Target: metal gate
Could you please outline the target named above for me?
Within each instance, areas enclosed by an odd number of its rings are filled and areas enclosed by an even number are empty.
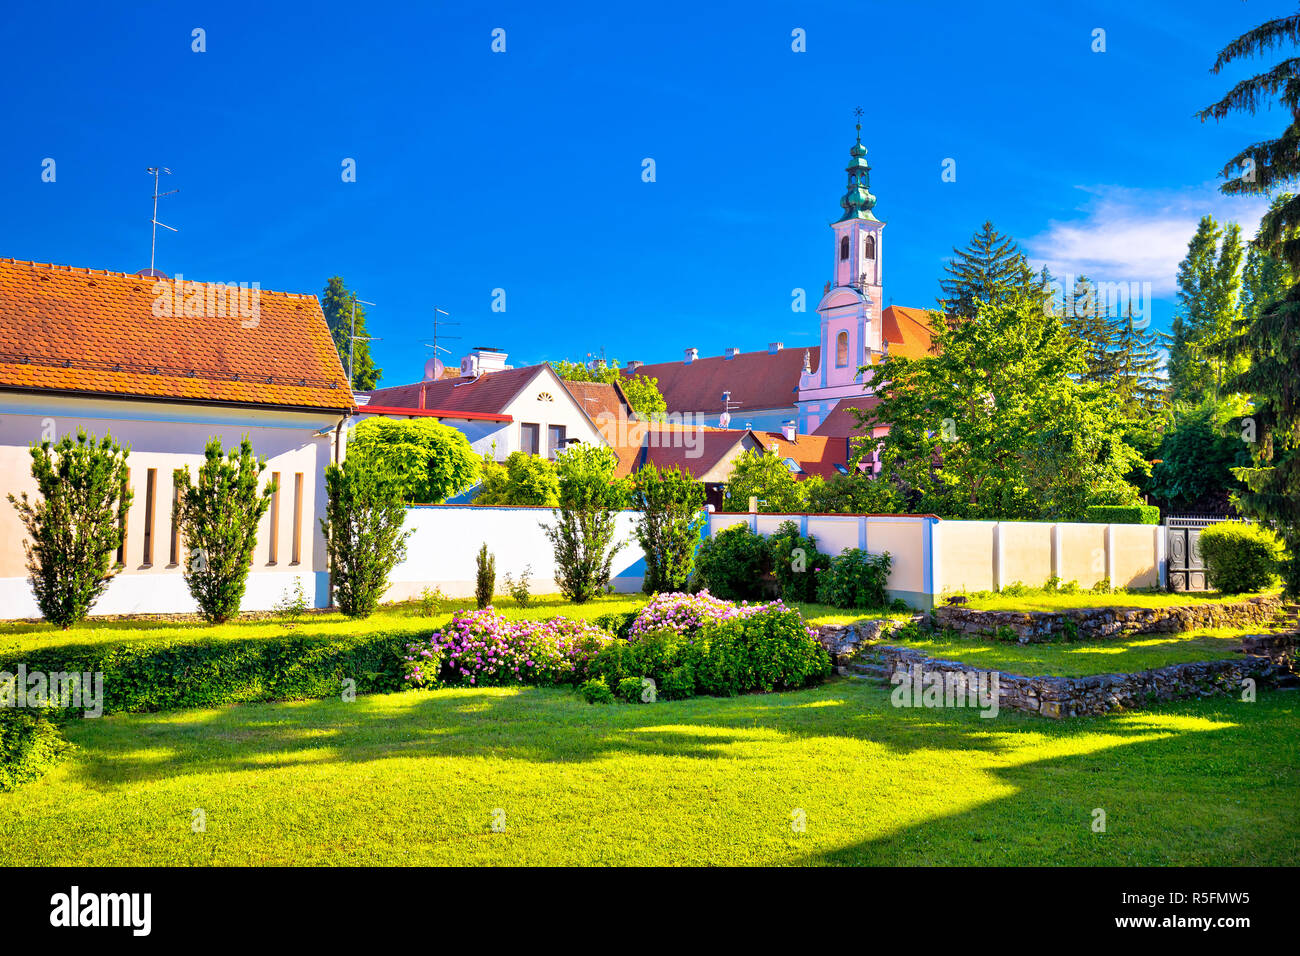
[[[1202,591],[1208,589],[1205,568],[1199,549],[1199,538],[1201,529],[1229,519],[1222,516],[1168,516],[1165,521],[1165,531],[1167,539],[1167,574],[1168,586],[1171,591]]]

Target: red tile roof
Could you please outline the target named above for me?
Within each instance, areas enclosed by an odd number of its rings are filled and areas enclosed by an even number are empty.
[[[357,416],[373,415],[414,418],[421,417],[446,418],[461,420],[482,420],[508,423],[513,421],[512,415],[462,411],[455,412],[444,409],[425,409],[389,406],[376,406],[371,402],[357,409]]]
[[[0,258],[0,388],[346,411],[353,407],[352,395],[316,296],[257,289],[257,316],[240,315],[237,289],[230,291],[223,310],[219,284],[184,281],[176,296],[183,307],[193,302],[207,313],[209,303],[225,316],[154,315],[159,294],[172,285],[154,287],[160,280],[123,273]]]
[[[797,435],[795,442],[787,441],[781,432],[754,431],[753,434],[764,450],[773,452],[782,459],[793,459],[800,467],[803,473],[799,478],[815,475],[828,479],[838,473],[835,464],[847,467],[848,455],[848,442],[843,436],[815,435]]]
[[[741,353],[730,359],[723,356],[699,358],[688,364],[683,360],[641,366],[628,374],[656,377],[669,411],[722,411],[722,392],[730,391],[734,411],[741,416],[751,410],[794,407],[806,350],[812,370],[819,369],[820,349],[814,346],[806,349],[797,347],[784,348],[773,353],[768,351]],[[918,359],[929,353],[930,341],[928,310],[889,305],[882,313],[882,330],[891,355]]]
[[[475,379],[461,378],[427,381],[379,389],[372,392],[370,402],[375,405],[403,408],[435,408],[451,412],[472,412],[500,414],[538,373],[541,366],[535,365],[481,374]]]
[[[742,353],[730,359],[721,356],[698,358],[689,364],[679,361],[640,366],[630,374],[658,378],[658,386],[666,401],[668,411],[722,411],[722,392],[730,391],[734,410],[742,415],[748,410],[781,408],[795,404],[799,379],[803,369],[805,348],[786,348],[773,353],[767,351]],[[811,367],[817,368],[819,347],[809,348]]]
[[[575,400],[595,422],[602,413],[617,418],[621,416],[629,418],[632,414],[631,407],[620,385],[591,382],[579,382],[565,380],[564,384]]]
[[[881,399],[876,395],[840,398],[832,410],[813,432],[813,436],[830,436],[842,438],[849,436],[858,437],[865,436],[866,430],[858,427],[857,418],[850,411],[855,408],[865,411],[872,409],[879,405]]]

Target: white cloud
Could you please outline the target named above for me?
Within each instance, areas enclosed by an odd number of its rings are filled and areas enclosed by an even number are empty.
[[[1052,220],[1045,231],[1024,241],[1025,248],[1036,267],[1046,264],[1055,277],[1086,275],[1098,282],[1131,281],[1150,282],[1153,296],[1160,297],[1174,294],[1176,271],[1201,216],[1210,214],[1219,222],[1236,221],[1242,225],[1243,238],[1253,238],[1259,219],[1269,206],[1267,197],[1225,197],[1213,183],[1182,191],[1135,189],[1115,186],[1077,187],[1089,196],[1079,207],[1080,217],[1065,221]]]

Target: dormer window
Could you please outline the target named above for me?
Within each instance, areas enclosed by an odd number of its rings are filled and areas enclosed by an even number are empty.
[[[842,261],[848,259],[850,254],[850,241],[848,235],[841,237],[840,248],[840,258]]]
[[[849,337],[847,331],[842,331],[838,333],[836,343],[836,363],[837,367],[842,368],[847,367],[849,354]]]
[[[874,260],[876,257],[876,244],[875,237],[868,235],[864,241],[864,257],[868,260]]]

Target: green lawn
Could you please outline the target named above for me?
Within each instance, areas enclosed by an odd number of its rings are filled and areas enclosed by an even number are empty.
[[[336,612],[308,614],[291,626],[276,620],[244,620],[213,627],[198,621],[187,622],[126,620],[112,621],[91,620],[65,631],[45,623],[0,623],[0,661],[14,660],[29,650],[60,646],[90,646],[144,639],[261,638],[291,635],[341,636],[374,633],[408,634],[413,637],[430,632],[449,621],[455,610],[474,607],[473,599],[447,599],[440,604],[431,616],[427,616],[416,602],[386,606],[367,619],[351,620]],[[526,607],[520,607],[512,598],[497,596],[493,606],[507,618],[537,620],[559,616],[590,620],[606,615],[633,612],[643,606],[649,598],[640,593],[603,595],[581,605],[571,604],[560,594],[535,596]],[[794,604],[810,624],[848,623],[872,615],[818,604]]]
[[[1052,642],[1021,645],[953,634],[917,640],[896,640],[898,634],[885,641],[918,650],[934,658],[959,661],[983,668],[1026,676],[1048,675],[1070,677],[1107,673],[1128,673],[1187,662],[1235,657],[1244,635],[1259,633],[1260,627],[1204,630],[1172,634],[1143,635],[1102,642]]]
[[[1131,607],[1152,608],[1211,603],[1234,603],[1261,595],[1257,594],[1224,595],[1217,592],[1176,593],[1158,592],[1120,592],[1109,594],[1087,592],[1069,593],[1036,591],[1017,596],[988,592],[980,592],[967,595],[967,607],[983,610],[1016,611],[1055,611],[1074,608],[1114,607]],[[1279,591],[1264,592],[1275,596]]]
[[[1300,855],[1300,702],[1293,692],[1264,692],[1253,705],[1226,698],[1167,705],[1148,711],[1056,722],[1006,711],[991,721],[973,711],[894,709],[886,687],[839,679],[820,688],[791,693],[632,706],[589,707],[564,690],[515,689],[450,690],[209,709],[75,721],[66,732],[79,748],[47,776],[0,797],[0,865],[325,864],[1293,864]],[[1106,833],[1091,831],[1095,807],[1107,812]],[[194,809],[206,813],[206,833],[191,832]],[[791,830],[796,810],[806,815],[806,832]]]

